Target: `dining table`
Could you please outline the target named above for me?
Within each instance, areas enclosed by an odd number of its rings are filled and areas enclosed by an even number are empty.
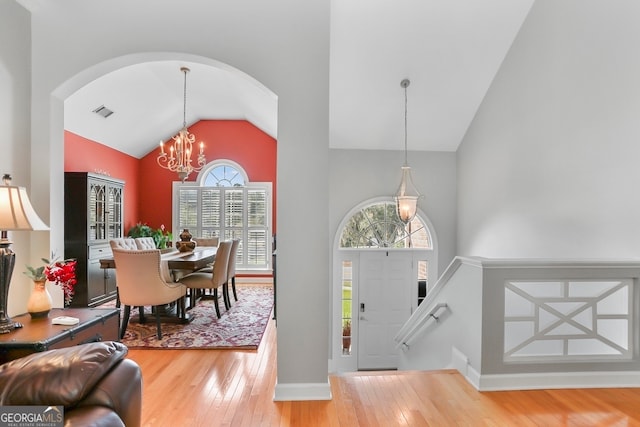
[[[175,249],[161,250],[161,262],[167,262],[168,268],[172,271],[189,271],[191,272],[199,270],[210,265],[214,262],[217,249],[216,247],[202,246],[204,247],[196,247],[193,251],[181,252]],[[99,259],[101,269],[107,269],[116,268],[114,257],[110,257]]]
[[[166,262],[175,282],[185,275],[209,266],[215,261],[215,256],[217,251],[217,247],[205,246],[195,248],[191,251],[181,252],[173,248],[161,250],[161,262]],[[189,323],[192,319],[188,313],[177,314],[176,308],[176,304],[170,304],[158,308],[161,312],[162,321],[166,322],[183,323]],[[118,269],[113,256],[99,259],[100,268],[105,269]]]

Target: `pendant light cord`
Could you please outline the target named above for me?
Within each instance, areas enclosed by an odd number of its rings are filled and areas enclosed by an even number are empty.
[[[404,138],[405,158],[405,166],[408,165],[407,143],[407,89],[405,85],[404,89],[405,95],[405,99],[404,120],[404,127],[405,133]]]
[[[407,142],[407,88],[410,84],[410,80],[409,79],[405,79],[401,81],[401,85],[404,89],[405,100],[404,111],[404,139],[405,159],[404,166],[408,166]]]
[[[182,67],[181,70],[183,71],[184,75],[184,80],[183,101],[183,128],[186,128],[186,115],[187,93],[187,74],[190,70],[186,67]]]

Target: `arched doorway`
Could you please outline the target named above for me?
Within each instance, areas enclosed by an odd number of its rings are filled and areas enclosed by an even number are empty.
[[[272,113],[277,116],[277,95],[261,83],[242,71],[222,62],[207,57],[177,52],[144,52],[114,58],[98,63],[76,74],[64,82],[51,93],[51,127],[49,131],[50,151],[51,155],[49,179],[50,195],[49,199],[51,216],[50,221],[50,250],[59,253],[63,252],[63,208],[64,144],[64,134],[67,111],[65,102],[84,88],[93,85],[109,76],[130,72],[135,72],[136,68],[143,67],[147,64],[168,64],[174,73],[178,66],[186,64],[193,68],[197,67],[221,74],[231,75],[237,84],[233,86],[239,90],[247,88],[255,91],[264,92],[266,96],[275,101]],[[157,144],[158,139],[151,140],[153,145]]]
[[[407,224],[402,223],[395,212],[395,202],[390,198],[381,198],[364,202],[354,208],[345,216],[336,234],[334,253],[332,341],[334,368],[338,371],[353,371],[363,369],[392,369],[397,353],[394,348],[393,337],[397,331],[417,307],[426,294],[430,279],[433,283],[437,277],[437,240],[432,226],[425,214],[419,211],[414,220]]]

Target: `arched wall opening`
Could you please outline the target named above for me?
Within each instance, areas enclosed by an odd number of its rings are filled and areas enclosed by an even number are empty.
[[[50,159],[49,200],[51,216],[50,220],[51,232],[49,236],[50,251],[63,254],[64,242],[63,226],[64,222],[64,150],[64,103],[67,98],[86,85],[99,78],[117,70],[127,67],[148,62],[169,61],[173,62],[178,61],[201,64],[205,66],[212,67],[231,73],[249,85],[256,86],[269,93],[273,93],[270,89],[249,75],[229,65],[207,57],[176,52],[148,52],[122,56],[101,62],[78,73],[63,83],[52,92],[50,99],[51,114],[49,130],[50,146]]]

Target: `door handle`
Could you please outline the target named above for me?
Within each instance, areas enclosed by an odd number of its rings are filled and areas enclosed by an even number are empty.
[[[360,303],[360,312],[363,312],[361,313],[365,312],[365,305],[364,303]]]

